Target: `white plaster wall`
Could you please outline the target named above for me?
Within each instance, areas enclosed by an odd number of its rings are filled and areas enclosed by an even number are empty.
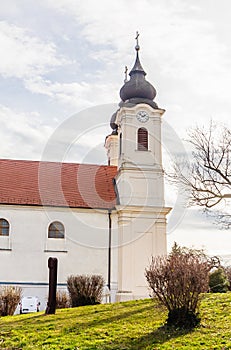
[[[166,214],[169,212],[170,208],[131,208],[118,207],[119,219],[119,241],[120,245],[119,250],[119,275],[118,288],[119,292],[126,293],[130,294],[130,298],[139,298],[148,297],[149,293],[145,276],[145,270],[149,265],[153,256],[165,255],[167,254],[166,243]],[[124,300],[124,294],[122,299],[118,298],[118,300]]]
[[[116,178],[120,201],[120,205],[151,206],[164,206],[164,194],[163,173],[158,171],[154,169],[151,171],[146,169],[132,168],[121,168]]]
[[[149,206],[164,206],[164,177],[162,165],[161,134],[161,118],[165,110],[156,110],[145,104],[139,104],[131,108],[122,107],[117,114],[116,121],[122,134],[122,151],[119,158],[119,171],[116,178],[120,201],[120,205]],[[138,151],[137,132],[140,127],[146,128],[148,132],[148,151]],[[149,115],[149,119],[147,122],[143,123],[137,120],[136,115],[139,110],[145,110]]]
[[[106,138],[105,147],[107,151],[107,155],[109,163],[114,166],[118,166],[119,146],[118,148],[118,135],[110,135]]]
[[[131,108],[122,107],[118,113],[117,112],[116,122],[119,128],[119,133],[122,132],[122,150],[121,154],[119,158],[119,167],[128,165],[131,166],[149,167],[154,167],[157,169],[162,169],[162,161],[161,138],[161,118],[165,110],[158,109],[154,109],[149,106],[145,104],[139,104]],[[137,151],[137,130],[142,127],[148,129],[148,151]],[[137,112],[141,110],[145,110],[149,115],[149,120],[144,123],[139,122],[136,117]]]
[[[164,110],[151,108],[148,104],[138,104],[131,108],[123,107],[117,112],[116,121],[118,128],[119,134],[122,133],[122,145],[118,163],[118,173],[116,177],[116,182],[119,195],[120,203],[117,207],[118,215],[119,254],[118,263],[118,289],[117,300],[124,300],[149,296],[146,280],[144,275],[145,269],[149,264],[152,256],[156,256],[166,254],[167,250],[166,239],[166,216],[170,209],[164,207],[164,175],[162,165],[161,128],[161,120]],[[143,151],[138,150],[138,146],[137,133],[139,128],[145,128],[148,132],[148,151]],[[139,110],[145,110],[149,115],[148,121],[143,123],[137,120],[136,116]]]
[[[34,288],[33,295],[37,295],[41,288],[47,293],[46,287],[30,287],[30,283],[34,283],[43,284],[48,282],[49,271],[47,266],[49,257],[56,257],[58,260],[58,284],[65,284],[67,277],[72,274],[101,274],[107,284],[108,268],[108,212],[101,210],[93,210],[62,208],[47,208],[32,206],[22,206],[0,205],[0,217],[6,219],[10,224],[10,233],[9,237],[0,237],[0,284],[10,282],[23,283],[27,283],[27,288]],[[116,286],[117,280],[117,261],[116,257],[117,235],[117,223],[116,214],[112,214],[112,233],[114,249],[112,249],[112,258],[116,261],[112,261],[112,274],[111,278],[112,284]],[[54,221],[58,221],[62,222],[65,228],[65,239],[48,239],[48,225]]]

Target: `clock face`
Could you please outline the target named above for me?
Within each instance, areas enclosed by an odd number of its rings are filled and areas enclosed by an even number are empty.
[[[149,116],[147,112],[142,110],[138,112],[136,116],[138,121],[142,122],[143,123],[147,122],[149,120]]]

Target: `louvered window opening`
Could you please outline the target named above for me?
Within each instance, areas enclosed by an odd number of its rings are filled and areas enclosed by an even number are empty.
[[[138,150],[141,151],[147,151],[148,149],[148,131],[144,128],[139,128],[138,131]]]

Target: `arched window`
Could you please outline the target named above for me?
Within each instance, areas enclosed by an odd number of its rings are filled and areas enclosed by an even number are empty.
[[[8,221],[4,219],[0,219],[0,236],[9,236],[9,223]]]
[[[57,221],[54,222],[53,222],[49,225],[48,232],[48,238],[64,238],[64,232],[65,232],[63,224]]]
[[[148,149],[148,133],[147,129],[143,128],[139,128],[138,131],[137,135],[138,143],[138,147],[137,147],[139,151],[147,151]]]

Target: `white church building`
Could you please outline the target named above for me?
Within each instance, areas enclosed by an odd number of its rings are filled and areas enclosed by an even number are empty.
[[[171,209],[164,206],[164,176],[162,164],[161,133],[161,120],[164,112],[154,101],[156,94],[154,87],[145,79],[146,74],[141,65],[139,57],[139,46],[137,39],[135,64],[120,91],[121,103],[111,118],[112,133],[106,137],[105,144],[109,165],[98,165],[1,159],[0,165],[0,285],[22,286],[24,295],[39,296],[43,308],[45,308],[48,288],[48,257],[58,258],[58,289],[66,287],[67,276],[81,274],[101,274],[111,293],[111,301],[149,297],[149,293],[144,273],[153,256],[167,254],[166,237],[166,216]]]

